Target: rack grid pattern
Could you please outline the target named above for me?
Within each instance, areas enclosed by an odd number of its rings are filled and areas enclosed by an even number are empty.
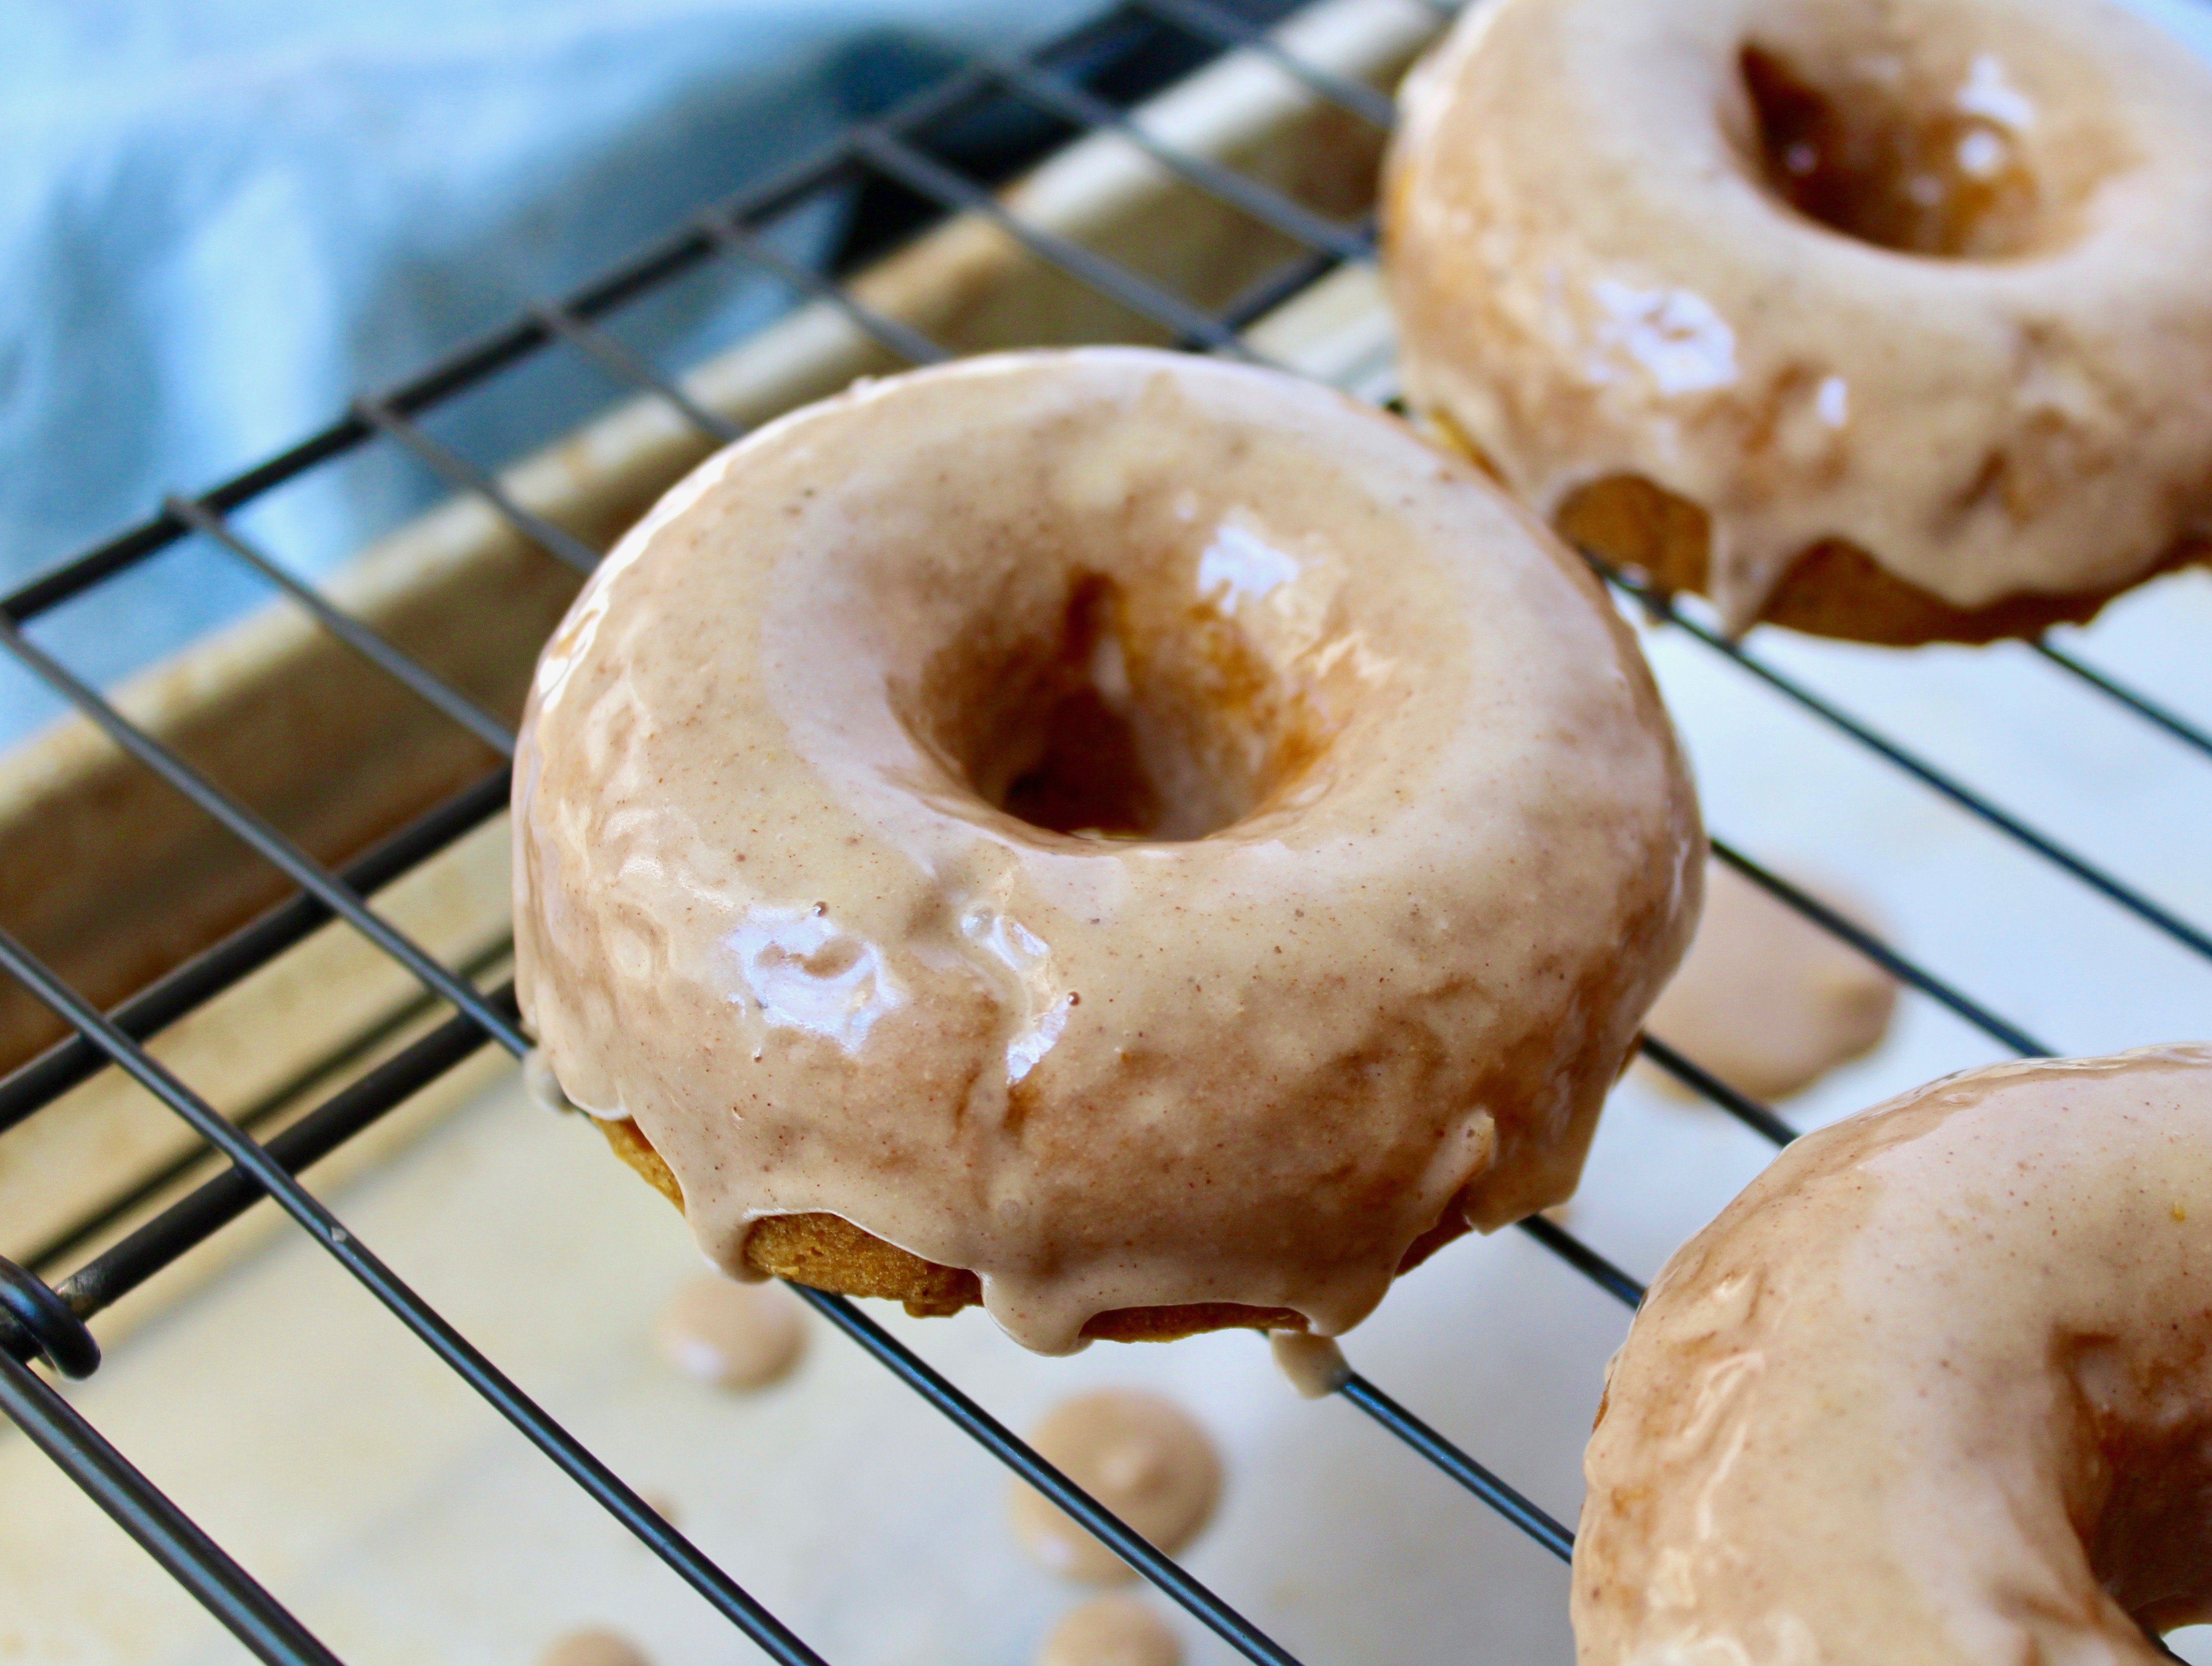
[[[324,629],[499,753],[511,756],[514,738],[501,721],[285,570],[232,524],[240,508],[375,440],[389,440],[556,558],[587,573],[600,553],[514,502],[491,473],[433,436],[424,415],[545,351],[580,353],[632,392],[659,397],[715,443],[739,438],[738,426],[703,407],[599,323],[707,263],[738,262],[833,307],[908,364],[940,361],[947,350],[855,296],[833,258],[817,267],[791,258],[762,234],[775,217],[834,193],[887,181],[942,217],[969,213],[992,222],[1035,257],[1166,331],[1182,347],[1266,362],[1244,333],[1252,322],[1339,266],[1372,254],[1373,221],[1339,225],[1254,178],[1164,144],[1129,118],[1130,87],[1100,91],[1095,66],[1172,50],[1185,66],[1236,51],[1260,55],[1353,118],[1387,128],[1392,106],[1380,93],[1289,56],[1267,29],[1287,5],[1231,7],[1234,0],[1127,0],[1102,18],[1036,47],[973,63],[780,177],[718,205],[621,268],[373,397],[288,451],[195,497],[170,497],[155,516],[0,599],[0,649],[292,882],[291,897],[107,1012],[95,1009],[15,939],[0,933],[0,965],[67,1023],[72,1034],[0,1082],[0,1131],[17,1124],[109,1065],[128,1073],[229,1164],[124,1239],[58,1280],[0,1261],[0,1408],[258,1657],[271,1663],[331,1663],[337,1657],[161,1493],[28,1364],[38,1356],[72,1377],[94,1370],[100,1352],[84,1322],[265,1196],[380,1301],[394,1318],[773,1660],[794,1665],[822,1658],[526,1395],[301,1185],[296,1175],[489,1043],[519,1057],[527,1049],[510,985],[480,988],[469,969],[444,965],[371,906],[373,894],[494,816],[507,803],[507,771],[499,769],[340,868],[325,866],[193,767],[30,639],[26,625],[191,536],[208,539],[304,608]],[[335,918],[401,966],[452,1015],[264,1143],[217,1111],[147,1052],[145,1041]],[[1176,176],[1290,240],[1297,254],[1225,307],[1208,311],[1109,258],[1026,222],[930,140],[946,120],[991,107],[1041,114],[1073,132],[1116,131]],[[1289,1666],[1293,1657],[1170,1558],[1146,1543],[845,1298],[800,1288],[811,1305],[1012,1471],[1039,1489],[1249,1660]],[[1653,592],[1600,565],[1616,591],[1938,794],[2197,954],[2212,958],[2212,936]],[[1716,836],[1717,858],[2016,1055],[2047,1054],[2039,1040]],[[1356,1373],[1340,1395],[1560,1559],[1571,1556],[1573,1535],[1510,1484]],[[1648,1060],[1778,1146],[1795,1136],[1787,1122],[1655,1037],[1645,1037]],[[2048,642],[2041,656],[2129,714],[2212,757],[2212,735]],[[1643,1287],[1557,1223],[1537,1216],[1521,1229],[1632,1309]],[[64,1239],[29,1259],[43,1272],[72,1248]]]

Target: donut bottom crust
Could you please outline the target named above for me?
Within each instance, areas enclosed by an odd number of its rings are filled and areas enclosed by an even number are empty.
[[[1963,609],[1888,572],[1860,547],[1841,539],[1821,539],[1800,554],[1760,611],[1759,621],[1811,634],[1898,648],[1944,642],[1978,646],[2008,638],[2032,637],[2058,623],[2085,624],[2116,596],[2152,578],[2196,562],[2212,562],[2212,542],[2185,537],[2149,569],[2124,584],[2094,591],[2059,593],[2021,593],[1978,608]],[[1639,476],[1620,474],[1590,483],[1567,496],[1553,518],[1560,536],[1616,566],[1639,569],[1661,591],[1705,592],[1710,542],[1709,518],[1702,508]]]
[[[751,1271],[835,1293],[901,1300],[913,1316],[946,1316],[982,1301],[981,1280],[974,1272],[930,1262],[880,1239],[836,1214],[813,1213],[767,1217],[757,1222],[745,1239],[745,1260]],[[1124,1341],[1167,1341],[1205,1332],[1232,1329],[1305,1331],[1308,1321],[1298,1311],[1221,1301],[1112,1310],[1095,1315],[1082,1327],[1085,1339]],[[684,1207],[681,1189],[668,1165],[634,1120],[592,1118],[613,1152],[679,1210]],[[1398,1271],[1409,1271],[1437,1249],[1471,1230],[1455,1201],[1441,1219],[1408,1248]]]

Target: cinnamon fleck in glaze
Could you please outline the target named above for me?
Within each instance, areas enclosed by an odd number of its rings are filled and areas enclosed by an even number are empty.
[[[1920,595],[1973,611],[2021,595],[2092,596],[2137,581],[2212,526],[2212,70],[2148,22],[2101,0],[1486,0],[1409,82],[1386,181],[1387,269],[1412,402],[1445,420],[1548,517],[1619,483],[1663,488],[1670,512],[1710,524],[1703,586],[1735,629],[1750,624],[1802,558],[1867,557]]]
[[[565,1095],[600,1116],[632,1118],[669,1170],[709,1258],[741,1272],[747,1234],[763,1217],[826,1213],[939,1266],[975,1271],[991,1314],[1032,1348],[1070,1350],[1091,1315],[1159,1304],[1233,1302],[1341,1332],[1372,1308],[1417,1238],[1509,1222],[1571,1191],[1603,1095],[1694,917],[1703,840],[1672,736],[1634,642],[1576,560],[1486,483],[1395,422],[1320,387],[1217,362],[1124,349],[981,359],[872,386],[786,419],[711,460],[611,555],[543,657],[516,754],[517,991]]]
[[[2212,1618],[2212,1045],[2142,1049],[2110,1058],[2026,1062],[1953,1077],[1802,1139],[1667,1264],[1614,1360],[1585,1463],[1588,1488],[1574,1559],[1573,1615],[1580,1666],[1674,1666],[1691,1662],[1821,1663],[1821,1666],[1985,1666],[1990,1662],[2151,1663],[2159,1657],[2142,1633]]]

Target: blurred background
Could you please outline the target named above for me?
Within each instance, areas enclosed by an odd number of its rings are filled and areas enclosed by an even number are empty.
[[[989,43],[1065,27],[1097,0],[401,0],[307,6],[264,0],[9,0],[0,9],[0,587],[9,587],[155,508],[164,492],[199,489],[333,420],[353,394],[376,389],[537,299],[570,286],[709,203],[808,151]],[[101,681],[187,641],[265,594],[234,566],[204,550],[71,638],[58,619],[56,645]],[[289,496],[261,530],[287,565],[315,575],[438,495],[437,482],[382,447],[346,468],[342,488]],[[642,347],[690,364],[758,326],[776,297],[758,285],[654,310]],[[605,401],[605,382],[570,361],[534,382],[527,421],[572,421]],[[516,455],[524,417],[511,402],[460,413],[448,435],[475,456]],[[821,210],[780,234],[810,255],[839,234],[835,218]],[[43,708],[0,696],[0,741],[16,737]]]

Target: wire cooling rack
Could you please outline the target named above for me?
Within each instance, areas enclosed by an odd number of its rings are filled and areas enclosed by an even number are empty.
[[[514,744],[506,723],[276,562],[233,523],[237,511],[378,439],[392,441],[553,557],[588,572],[601,552],[520,504],[491,472],[434,436],[422,417],[544,353],[577,352],[635,392],[658,397],[717,443],[741,432],[602,328],[602,322],[705,264],[739,262],[832,307],[904,362],[931,363],[947,350],[909,324],[868,305],[842,282],[861,258],[934,217],[980,216],[1040,260],[1194,350],[1266,362],[1246,332],[1263,315],[1373,248],[1372,217],[1341,224],[1249,175],[1164,143],[1127,114],[1165,82],[1227,53],[1255,54],[1353,119],[1386,128],[1393,111],[1382,93],[1287,52],[1268,27],[1291,8],[1210,0],[1128,0],[1106,16],[1038,46],[969,65],[786,174],[720,204],[619,269],[355,406],[341,421],[210,491],[168,500],[157,514],[0,599],[0,647],[134,759],[282,873],[295,889],[289,898],[109,1012],[97,1009],[13,937],[0,933],[0,965],[68,1025],[71,1035],[0,1082],[0,1131],[16,1126],[111,1065],[147,1088],[228,1165],[118,1242],[50,1282],[70,1238],[22,1267],[0,1261],[0,1408],[258,1657],[271,1663],[330,1663],[337,1657],[111,1445],[30,1363],[82,1377],[100,1357],[86,1322],[266,1196],[525,1438],[772,1659],[793,1664],[823,1658],[522,1392],[295,1177],[488,1045],[525,1053],[511,983],[485,989],[397,928],[367,899],[494,817],[507,800],[506,769],[494,771],[343,866],[327,866],[191,764],[26,634],[32,620],[101,587],[186,538],[202,537],[278,588],[349,648],[503,756]],[[450,1016],[265,1141],[256,1140],[156,1060],[146,1042],[335,919],[404,970]],[[1116,259],[1027,221],[994,193],[1000,180],[1073,136],[1114,130],[1176,176],[1281,235],[1294,252],[1224,307],[1203,307]],[[1735,643],[1626,574],[1600,569],[1626,601],[2188,952],[2212,961],[2212,935],[1827,696],[1753,644]],[[954,1384],[842,1297],[799,1289],[821,1315],[1013,1473],[1045,1493],[1246,1659],[1287,1666],[1293,1657],[1251,1621],[1083,1493]],[[1716,836],[1716,857],[2015,1055],[2050,1052],[2037,1037]],[[1573,1550],[1569,1529],[1357,1373],[1340,1395],[1559,1559]],[[2212,734],[2048,641],[2033,652],[2117,711],[2212,759]],[[1789,1123],[1655,1037],[1645,1037],[1648,1061],[1778,1146],[1795,1137]],[[762,234],[779,216],[832,196],[860,208],[837,251],[817,264],[798,260]],[[1538,1216],[1520,1229],[1623,1304],[1641,1300],[1642,1286],[1560,1224]],[[1002,137],[980,151],[951,138],[980,123]]]

